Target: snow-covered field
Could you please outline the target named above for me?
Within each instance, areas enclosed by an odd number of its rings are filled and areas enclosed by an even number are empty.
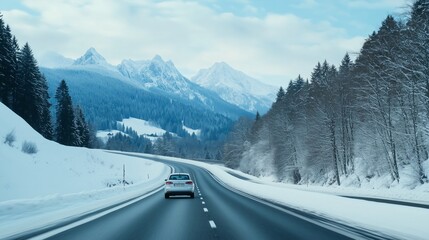
[[[0,164],[0,238],[5,237],[31,229],[51,224],[59,220],[97,210],[152,191],[163,184],[163,180],[170,170],[166,165],[148,160],[109,153],[101,151],[82,148],[66,147],[45,139],[32,129],[20,118],[0,103]],[[299,186],[278,183],[274,183],[269,179],[260,179],[235,171],[234,173],[251,179],[251,181],[242,180],[228,173],[234,170],[220,166],[189,160],[165,157],[157,158],[193,164],[206,169],[224,184],[252,195],[325,217],[329,219],[371,231],[386,233],[391,236],[403,239],[429,239],[429,209],[365,201],[341,197],[336,195],[354,195],[396,199],[429,204],[429,190],[427,185],[411,190],[399,186],[392,189],[372,189],[369,185],[364,188],[358,188]],[[25,142],[33,144],[37,149],[37,153],[29,154],[21,151]],[[126,172],[125,180],[133,183],[126,186],[121,185],[111,186],[119,183],[122,179],[124,164]],[[7,142],[6,135],[13,135],[15,139]],[[156,157],[152,155],[141,154],[141,156]],[[374,182],[373,187],[378,185]]]
[[[126,130],[126,128],[130,128],[136,132],[137,134],[149,139],[154,142],[160,137],[166,133],[167,131],[163,129],[155,124],[148,121],[142,119],[134,118],[130,117],[117,122],[118,125],[123,126]],[[127,135],[126,133],[116,130],[105,130],[103,131],[97,131],[97,137],[105,143],[108,141],[109,137],[113,136],[120,133]],[[191,135],[194,134],[198,137],[201,133],[201,129],[193,129],[186,126],[182,122],[182,129]]]
[[[157,126],[156,125],[145,120],[140,119],[136,118],[127,118],[117,123],[125,127],[126,128],[131,128],[135,131],[136,131],[138,135],[148,135],[153,134],[159,136],[161,136],[167,132],[163,129]]]

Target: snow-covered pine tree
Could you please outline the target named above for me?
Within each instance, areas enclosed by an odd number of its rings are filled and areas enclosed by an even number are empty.
[[[247,118],[242,117],[237,121],[232,130],[229,134],[226,141],[224,145],[222,154],[224,163],[227,167],[236,168],[240,165],[240,161],[242,160],[243,154],[246,150],[246,146],[249,142],[253,121]]]
[[[89,124],[86,122],[85,117],[81,108],[79,107],[81,106],[76,106],[74,111],[76,124],[78,136],[80,141],[79,146],[86,147],[90,147],[90,138],[91,140],[90,133]]]

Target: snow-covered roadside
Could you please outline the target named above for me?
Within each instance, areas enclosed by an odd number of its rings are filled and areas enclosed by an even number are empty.
[[[46,226],[64,219],[101,209],[147,193],[163,185],[170,168],[164,164],[139,158],[107,153],[101,150],[71,147],[67,147],[45,139],[28,125],[24,120],[0,103],[0,239],[31,229]],[[26,153],[21,148],[27,144],[33,147],[33,154]],[[121,185],[125,166],[125,180],[129,185]]]
[[[381,187],[377,188],[373,186],[367,187],[349,187],[333,185],[328,187],[324,186],[308,185],[297,185],[285,183],[274,182],[275,180],[271,178],[260,178],[235,170],[224,167],[219,167],[224,169],[225,171],[248,179],[256,183],[264,184],[282,188],[289,188],[305,191],[324,193],[341,196],[356,197],[362,197],[384,199],[413,203],[424,204],[429,205],[429,184],[423,185],[413,190],[399,187],[393,188],[389,188]]]
[[[165,176],[170,172],[166,167],[166,171],[157,178],[147,182],[125,187],[118,186],[110,189],[106,189],[77,193],[58,195],[53,195],[42,198],[38,198],[21,200],[13,200],[0,203],[0,239],[8,237],[28,231],[42,228],[56,224],[62,221],[100,210],[133,198],[139,197],[156,189],[163,185]]]
[[[240,179],[229,174],[224,167],[195,161],[168,157],[157,157],[161,159],[175,161],[191,164],[207,169],[212,174],[229,186],[254,196],[282,204],[297,209],[324,217],[335,221],[366,230],[382,233],[400,239],[427,239],[429,235],[429,209],[420,208],[389,204],[346,198],[326,193],[306,191],[278,184],[266,184],[262,181],[257,182],[253,182]],[[429,199],[429,193],[422,192],[421,199],[425,200]],[[140,155],[153,158],[158,156],[142,154]],[[341,193],[341,189],[337,189],[337,193]]]

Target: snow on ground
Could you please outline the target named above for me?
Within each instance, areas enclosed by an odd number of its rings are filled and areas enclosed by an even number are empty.
[[[109,130],[111,131],[105,130],[101,130],[103,131],[97,131],[96,136],[98,138],[105,144],[106,144],[109,138],[119,133],[121,133],[126,135],[128,135],[118,130]]]
[[[184,130],[189,134],[191,134],[189,135],[195,134],[195,136],[199,137],[201,134],[201,129],[194,129],[187,127],[184,125],[182,126],[183,130]]]
[[[145,120],[134,118],[126,118],[121,121],[117,121],[117,124],[126,128],[130,128],[135,131],[139,135],[143,136],[153,142],[159,139],[167,131],[159,127],[152,123]],[[128,136],[128,134],[118,130],[102,130],[97,132],[96,136],[104,143],[107,143],[108,139],[113,136],[119,133],[123,134]]]
[[[22,232],[27,229],[52,223],[60,219],[97,209],[146,193],[163,185],[165,176],[171,171],[166,165],[148,160],[107,153],[103,151],[83,148],[67,147],[45,139],[28,125],[24,120],[0,103],[0,149],[0,239],[14,233]],[[21,148],[25,146],[35,146],[36,153],[32,154],[24,153]],[[123,166],[125,166],[125,180],[131,184],[124,186],[119,184],[123,178]],[[13,141],[6,141],[7,135],[15,137]]]
[[[138,135],[149,135],[154,134],[160,136],[161,136],[167,132],[163,129],[145,120],[134,118],[127,118],[117,122],[122,125],[126,128],[127,127],[131,128],[135,131],[136,131]]]
[[[382,233],[392,237],[403,239],[428,239],[429,233],[429,209],[390,204],[346,198],[331,194],[322,193],[322,188],[297,187],[285,184],[267,182],[239,172],[234,172],[255,181],[249,181],[240,179],[228,173],[231,170],[221,166],[194,161],[168,157],[159,157],[157,158],[168,160],[178,161],[195,165],[205,168],[223,182],[229,186],[252,195],[288,206],[297,209],[324,217],[329,219],[365,230]],[[385,198],[394,197],[429,204],[429,192],[426,185],[417,191],[413,190],[398,189],[389,196],[388,191],[378,193],[380,198],[385,193]],[[347,191],[338,187],[333,193],[347,195]],[[372,193],[366,189],[361,192],[357,191],[358,194],[367,192]],[[142,156],[158,157],[151,155],[141,154]],[[320,192],[311,192],[314,190]]]

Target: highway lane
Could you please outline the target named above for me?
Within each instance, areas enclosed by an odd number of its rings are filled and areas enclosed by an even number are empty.
[[[346,239],[357,238],[357,235],[345,235],[324,227],[319,224],[314,224],[314,220],[308,221],[272,205],[261,203],[261,201],[252,199],[230,190],[217,182],[207,171],[196,166],[172,162],[166,162],[173,167],[176,172],[189,172],[198,186],[194,200],[187,197],[173,197],[169,199],[164,199],[163,190],[126,207],[84,224],[60,233],[48,239],[259,239]]]

